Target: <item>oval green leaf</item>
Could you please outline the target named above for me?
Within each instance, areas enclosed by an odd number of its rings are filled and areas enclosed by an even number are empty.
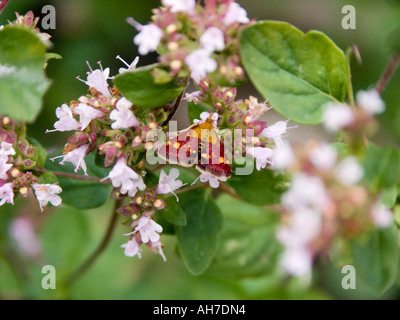
[[[276,21],[263,21],[244,28],[241,34],[240,45],[242,62],[251,80],[262,96],[269,101],[274,108],[283,115],[293,121],[306,124],[315,124],[320,123],[324,104],[330,101],[343,102],[347,93],[347,80],[349,76],[349,70],[345,55],[325,34],[312,30],[305,34],[289,23]]]
[[[243,200],[252,204],[261,206],[279,203],[282,193],[286,190],[284,176],[279,172],[268,169],[265,169],[260,171],[255,170],[249,175],[234,175],[227,181],[230,185]]]
[[[178,241],[179,251],[188,270],[195,275],[200,275],[208,268],[216,252],[219,235],[223,222],[221,213],[219,208],[211,198],[209,192],[194,190],[180,195],[180,199],[181,207],[187,218],[187,224],[184,226],[176,226],[175,229]]]
[[[129,72],[125,72],[119,75],[114,79],[114,83],[118,88],[122,95],[123,95],[135,105],[144,109],[152,109],[166,104],[180,95],[185,87],[172,81],[165,83],[155,83],[152,74],[155,67],[156,66],[152,65],[151,66],[141,67]]]
[[[5,26],[0,32],[0,114],[9,116],[15,120],[31,123],[35,120],[42,108],[42,98],[50,84],[50,82],[45,75],[43,68],[46,60],[45,52],[46,47],[34,32],[20,27],[12,26]]]
[[[369,234],[368,239],[357,239],[360,241],[353,241],[351,244],[351,251],[357,275],[361,277],[364,281],[376,294],[380,295],[386,291],[396,280],[399,269],[399,264],[400,252],[398,244],[398,231],[396,226],[393,223],[390,227],[379,230],[375,230]]]

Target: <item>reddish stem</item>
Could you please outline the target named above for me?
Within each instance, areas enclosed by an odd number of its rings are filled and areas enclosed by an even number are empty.
[[[0,15],[1,13],[5,7],[6,5],[9,1],[10,0],[2,0],[0,3]]]
[[[392,77],[394,73],[400,62],[400,53],[396,52],[391,57],[385,70],[376,86],[376,89],[380,95],[382,93]]]

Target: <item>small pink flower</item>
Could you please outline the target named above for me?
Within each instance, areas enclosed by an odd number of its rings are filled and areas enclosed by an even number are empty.
[[[45,205],[46,207],[49,201],[53,206],[57,206],[61,204],[62,200],[60,196],[56,195],[58,194],[62,192],[62,191],[61,187],[56,184],[38,184],[36,183],[32,185],[33,190],[34,189],[37,200],[38,200],[41,211],[43,212]]]
[[[121,157],[114,166],[107,177],[103,178],[102,181],[103,181],[109,178],[111,180],[112,184],[115,188],[120,187],[121,194],[128,194],[131,198],[136,194],[137,190],[145,190],[146,186],[143,181],[142,177],[139,175],[131,168],[126,164],[125,158]]]
[[[170,11],[173,13],[180,12],[184,12],[188,14],[194,14],[195,10],[196,3],[195,0],[162,0],[162,4],[166,7],[170,7]]]
[[[158,254],[162,257],[164,262],[168,261],[167,260],[163,252],[162,248],[163,246],[161,242],[160,241],[152,242],[150,241],[147,243],[154,252]]]
[[[59,120],[60,121],[55,122],[54,125],[55,130],[46,130],[46,133],[50,132],[59,131],[67,131],[76,130],[80,127],[80,123],[74,118],[72,112],[68,106],[69,105],[63,104],[62,106],[57,108],[56,111],[56,115]]]
[[[138,62],[139,61],[139,57],[138,56],[133,60],[131,64],[129,64],[118,55],[116,58],[123,62],[127,67],[128,68],[119,68],[119,74],[123,74],[122,73],[135,70]]]
[[[323,125],[327,131],[334,133],[346,127],[351,124],[354,120],[354,114],[350,107],[346,104],[336,103],[331,102],[326,104],[322,118]]]
[[[338,153],[337,153],[336,149],[328,144],[323,144],[319,146],[318,146],[312,150],[309,157],[311,162],[316,168],[320,170],[325,171],[331,170],[334,166],[337,160]]]
[[[1,206],[6,203],[9,203],[14,205],[14,200],[13,202],[14,197],[13,188],[13,184],[11,183],[5,183],[4,185],[0,186],[0,206]]]
[[[9,156],[5,154],[1,154],[0,152],[0,179],[5,180],[8,178],[7,173],[9,170],[13,165],[7,163],[9,159]]]
[[[248,103],[248,114],[250,117],[252,122],[256,120],[263,114],[267,111],[271,109],[266,101],[262,103],[258,102],[258,99],[252,96],[250,96],[248,100],[246,100],[247,105]]]
[[[354,156],[349,156],[343,160],[338,164],[334,170],[334,173],[336,180],[345,186],[350,186],[355,184],[359,182],[362,178],[364,173],[363,169]]]
[[[271,160],[270,159],[273,155],[274,151],[272,149],[265,147],[248,147],[246,148],[247,154],[248,154],[255,158],[256,162],[256,167],[258,171],[265,168],[267,164],[272,164]]]
[[[291,129],[287,127],[287,121],[279,121],[272,125],[267,127],[261,132],[259,136],[261,137],[265,137],[269,139],[272,139],[276,145],[277,148],[281,148],[283,146],[283,142],[282,137],[287,134],[287,129]],[[290,128],[294,128],[296,127],[292,127]]]
[[[85,164],[84,158],[86,155],[87,151],[89,147],[89,144],[85,144],[76,149],[73,150],[64,155],[58,156],[50,159],[52,162],[53,160],[61,157],[63,158],[61,162],[59,163],[63,165],[66,162],[71,162],[75,167],[75,172],[79,172],[78,171],[80,167],[84,171],[84,175],[88,175],[86,171],[87,169],[86,162]]]
[[[205,122],[209,118],[211,114],[208,112],[202,112],[200,115],[200,120],[198,119],[194,119],[193,122],[195,124],[200,124]],[[214,128],[217,129],[218,115],[217,113],[213,113],[211,117],[211,118],[213,125]]]
[[[111,92],[110,94],[109,86],[107,80],[110,79],[109,74],[110,74],[110,70],[109,68],[103,69],[99,61],[100,67],[101,69],[92,70],[92,69],[87,61],[88,67],[89,65],[90,72],[88,76],[86,81],[80,80],[82,81],[90,87],[94,88],[95,89],[103,95],[107,97],[111,97]]]
[[[213,175],[209,173],[204,172],[191,184],[193,185],[199,178],[202,183],[208,182],[211,187],[214,188],[218,188],[220,183],[220,181],[225,181],[228,179],[225,177],[218,177]]]
[[[141,250],[137,241],[136,238],[133,238],[126,243],[120,246],[125,249],[124,252],[125,256],[130,257],[134,257],[136,254],[140,260],[141,256]]]
[[[306,276],[311,272],[312,268],[313,255],[310,250],[304,247],[297,248],[290,248],[286,250],[283,254],[281,258],[281,263],[284,270],[288,273],[295,276],[301,277]]]
[[[179,200],[177,196],[174,192],[176,190],[180,188],[184,185],[181,180],[177,180],[178,177],[180,173],[178,169],[174,168],[172,168],[169,173],[168,176],[162,169],[160,174],[159,183],[156,190],[158,194],[165,194],[172,193],[177,199],[178,202]]]
[[[142,25],[140,32],[136,35],[134,39],[134,43],[139,46],[138,50],[141,55],[145,55],[157,49],[158,45],[164,34],[162,30],[154,24]]]
[[[199,102],[199,98],[202,94],[202,91],[193,91],[195,92],[187,93],[186,92],[185,97],[184,99],[190,102],[194,102],[196,104],[200,103]]]
[[[215,71],[217,68],[217,62],[210,57],[212,52],[210,50],[203,48],[194,51],[187,56],[186,55],[185,61],[191,72],[191,76],[194,81],[198,83],[209,73]]]
[[[88,126],[91,121],[95,119],[100,118],[104,115],[103,112],[100,111],[94,108],[83,103],[80,103],[74,110],[76,113],[80,115],[80,119],[81,131],[82,131]]]
[[[33,222],[29,217],[25,216],[21,216],[14,219],[11,223],[9,232],[11,236],[16,242],[18,246],[22,252],[30,257],[38,257],[41,251],[41,247],[40,242],[35,232]]]
[[[393,212],[382,204],[380,203],[373,207],[371,214],[372,219],[375,225],[381,228],[382,228],[386,227],[392,223],[393,219]]]
[[[115,110],[111,111],[110,115],[110,119],[115,120],[110,126],[114,129],[124,129],[132,127],[136,127],[140,125],[140,123],[135,116],[131,109],[133,105],[129,100],[123,97],[118,100]]]
[[[238,3],[234,2],[231,2],[229,6],[227,12],[224,17],[223,22],[226,25],[230,25],[234,23],[247,23],[250,21],[248,17],[247,18],[247,14],[246,10],[241,7]]]
[[[142,215],[135,230],[139,232],[141,239],[142,243],[148,243],[149,241],[153,242],[157,242],[160,238],[160,234],[162,231],[164,229],[151,218],[145,215]]]
[[[295,159],[295,156],[293,152],[292,148],[289,143],[286,142],[285,141],[281,147],[274,150],[274,153],[272,157],[272,162],[275,169],[282,169],[280,170],[286,169],[292,165]]]
[[[13,145],[4,141],[0,143],[0,155],[15,155],[16,152],[15,151],[12,146]]]
[[[214,27],[209,27],[203,34],[200,38],[200,43],[202,47],[207,49],[212,52],[217,51],[222,51],[225,47],[224,37],[224,33],[218,28]]]
[[[385,111],[385,104],[383,100],[381,98],[379,92],[374,89],[371,90],[367,91],[362,91],[364,90],[359,91],[356,96],[357,104],[362,108],[368,113],[372,115],[375,114],[379,114]]]
[[[293,178],[292,183],[288,191],[283,194],[282,198],[282,202],[285,207],[292,211],[296,211],[300,206],[302,207],[309,208],[321,211],[328,207],[330,204],[330,199],[326,189],[324,182],[320,178],[316,176],[312,176],[304,173],[297,173]]]

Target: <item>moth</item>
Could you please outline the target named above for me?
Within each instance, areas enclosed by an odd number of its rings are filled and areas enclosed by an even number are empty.
[[[186,129],[175,133],[168,137],[166,143],[157,149],[159,157],[171,163],[189,167],[195,165],[196,169],[202,173],[204,172],[220,178],[222,177],[229,178],[231,174],[231,166],[229,160],[225,155],[224,144],[221,140],[213,125],[212,114],[202,123],[192,125]]]

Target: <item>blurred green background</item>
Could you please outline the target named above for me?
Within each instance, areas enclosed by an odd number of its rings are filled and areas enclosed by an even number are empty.
[[[40,213],[35,202],[30,199],[20,201],[15,207],[3,206],[0,210],[0,231],[2,235],[3,256],[0,256],[0,299],[22,298],[97,299],[272,299],[379,298],[361,282],[357,282],[357,290],[343,290],[340,285],[342,276],[339,270],[325,262],[318,263],[311,287],[294,279],[282,279],[277,273],[274,257],[266,255],[264,248],[273,253],[279,249],[269,248],[277,221],[265,221],[260,224],[257,219],[265,216],[265,210],[249,205],[241,204],[226,196],[218,198],[225,218],[225,225],[221,238],[220,250],[217,254],[216,261],[203,276],[194,277],[185,268],[175,249],[176,237],[166,235],[162,237],[168,262],[164,262],[145,247],[142,259],[125,257],[120,246],[127,239],[122,235],[128,228],[119,224],[112,242],[93,268],[71,288],[64,288],[59,282],[56,290],[43,290],[40,285],[42,277],[41,267],[47,264],[54,265],[57,270],[57,278],[61,279],[95,249],[106,227],[112,207],[110,203],[96,210],[81,211],[66,207],[59,210],[46,210],[44,214]],[[56,120],[55,108],[86,93],[87,86],[74,78],[79,75],[83,78],[88,70],[86,60],[96,69],[98,61],[111,68],[111,75],[116,74],[122,65],[115,57],[119,55],[130,63],[138,53],[132,40],[137,31],[124,21],[129,15],[142,23],[148,23],[152,8],[159,6],[159,0],[113,0],[71,0],[65,1],[11,0],[0,17],[0,25],[15,19],[14,11],[23,14],[30,10],[40,17],[43,5],[50,4],[56,8],[56,29],[46,31],[52,35],[53,50],[64,58],[50,62],[47,72],[53,83],[46,95],[43,110],[37,122],[29,127],[29,135],[40,141],[51,151],[63,145],[67,136],[60,133],[44,135],[45,129],[51,129]],[[400,2],[381,0],[373,1],[363,0],[243,0],[239,2],[248,12],[250,18],[288,21],[304,31],[315,29],[326,33],[343,50],[356,43],[363,59],[361,66],[352,58],[353,84],[355,91],[375,86],[391,54],[386,42],[395,29],[400,27]],[[42,241],[42,256],[36,259],[29,259],[19,254],[16,245],[7,237],[7,224],[18,214],[31,216]],[[387,103],[387,111],[379,117],[381,132],[377,138],[381,144],[400,144],[400,72],[397,72],[383,96]],[[341,28],[342,7],[349,4],[355,5],[357,15],[357,30],[345,30]],[[234,240],[239,247],[234,261],[225,264],[223,260],[231,255],[221,249]],[[381,298],[400,298],[396,284],[386,292]],[[153,54],[140,58],[139,66],[154,62],[157,57]],[[302,131],[302,136],[297,137],[298,133],[290,133],[299,140],[316,131],[313,126]],[[247,86],[238,94],[244,97],[249,94],[258,95],[251,86]],[[249,213],[249,218],[245,219],[236,213]]]

